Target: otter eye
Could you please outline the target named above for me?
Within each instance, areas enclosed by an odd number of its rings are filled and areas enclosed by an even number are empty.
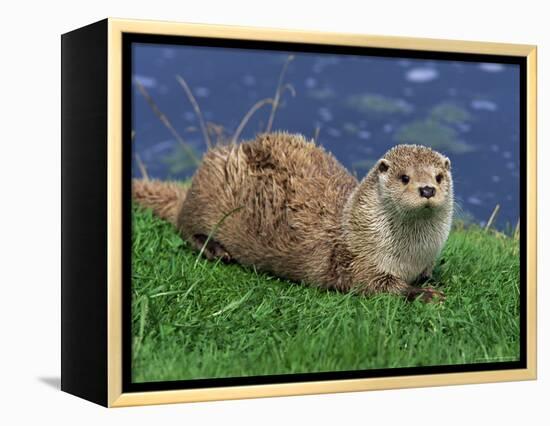
[[[401,180],[403,184],[408,184],[410,180],[410,177],[407,175],[402,175],[400,176],[400,180]]]
[[[443,175],[442,174],[438,174],[436,177],[436,180],[439,185],[443,179]]]

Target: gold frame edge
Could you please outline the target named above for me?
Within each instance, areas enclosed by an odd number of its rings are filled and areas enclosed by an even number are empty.
[[[107,277],[108,281],[107,292],[107,338],[108,342],[107,365],[108,370],[107,379],[107,406],[113,406],[115,401],[122,395],[122,31],[109,18],[108,25],[108,66],[108,87],[107,106],[108,112],[107,129],[107,187]]]
[[[537,330],[536,317],[537,241],[536,237],[537,219],[536,169],[537,157],[536,143],[537,133],[537,48],[533,45],[385,36],[363,35],[216,25],[197,24],[108,18],[108,110],[107,233],[108,257],[107,261],[108,281],[107,307],[108,365],[108,406],[112,407],[253,398],[390,389],[528,380],[536,380],[536,348]],[[529,190],[527,197],[527,368],[523,369],[356,379],[339,380],[177,390],[122,393],[122,207],[122,151],[121,147],[122,117],[122,33],[135,33],[288,42],[377,47],[382,48],[514,56],[525,57],[527,62],[527,183]]]

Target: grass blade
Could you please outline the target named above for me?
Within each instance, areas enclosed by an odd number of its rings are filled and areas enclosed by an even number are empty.
[[[151,108],[154,113],[159,119],[164,126],[169,130],[172,135],[177,141],[195,165],[199,165],[201,163],[191,148],[178,133],[168,118],[160,109],[149,93],[145,88],[140,82],[136,80],[134,82],[139,91],[142,95]]]
[[[207,245],[216,231],[217,231],[223,222],[232,214],[243,208],[243,206],[240,206],[236,208],[225,214],[215,225],[210,232],[207,238],[202,246],[200,251],[195,261],[193,269],[194,268],[195,269],[199,261],[202,256]]]
[[[232,143],[236,143],[246,125],[255,112],[265,105],[270,104],[274,102],[272,98],[267,98],[259,101],[254,104],[245,115],[241,121],[231,140]]]
[[[500,205],[498,204],[497,204],[494,209],[484,229],[485,229],[486,232],[488,232],[492,225],[500,209]]]
[[[202,113],[198,104],[193,94],[186,81],[180,75],[176,75],[176,79],[185,92],[199,120],[200,125],[201,129],[207,148],[210,149],[212,145],[207,128]]]
[[[229,311],[231,311],[237,308],[243,303],[247,300],[254,290],[254,289],[251,288],[241,299],[232,302],[220,310],[210,315],[211,317],[218,316]]]
[[[267,126],[265,131],[266,133],[271,131],[276,111],[279,105],[281,97],[284,91],[287,86],[283,84],[285,75],[289,66],[290,62],[294,59],[294,55],[289,55],[283,66],[280,74],[278,83],[273,101],[271,112],[269,117]]]

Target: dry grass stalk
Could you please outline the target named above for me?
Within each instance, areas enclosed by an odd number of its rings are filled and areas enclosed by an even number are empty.
[[[289,55],[287,59],[284,64],[280,74],[278,83],[274,98],[273,99],[272,107],[268,122],[266,129],[266,133],[271,131],[276,111],[279,105],[281,97],[285,89],[289,89],[295,97],[295,92],[294,88],[290,85],[283,85],[284,77],[288,68],[290,62],[294,59],[294,55]]]
[[[519,240],[520,234],[520,220],[518,220],[518,221],[515,228],[514,235],[514,239]]]
[[[295,97],[296,95],[296,91],[293,85],[289,83],[288,83],[284,85],[281,91],[281,95],[283,94],[285,90],[287,90],[291,93],[292,97]]]
[[[135,155],[136,161],[141,174],[144,180],[149,181],[150,179],[146,169],[146,167],[141,158],[139,154],[136,151]],[[131,141],[133,145],[133,143],[135,139],[135,130],[131,130]]]
[[[135,81],[136,86],[151,108],[155,114],[163,124],[171,133],[172,135],[178,142],[189,157],[197,166],[201,163],[193,151],[187,143],[183,139],[175,129],[167,117],[160,109],[156,103],[148,92],[145,88],[139,81]]]
[[[198,104],[190,88],[184,78],[179,75],[176,75],[176,79],[185,92],[199,120],[200,125],[207,148],[210,149],[212,146],[208,131],[202,113]]]
[[[313,140],[315,144],[318,144],[319,137],[320,131],[320,126],[316,126],[315,129],[314,133]]]
[[[211,122],[207,122],[207,128],[209,135],[213,135],[215,139],[214,145],[225,145],[229,142],[229,138],[223,125],[221,125]]]
[[[234,134],[231,140],[232,143],[236,143],[238,140],[244,128],[248,122],[255,112],[265,105],[274,103],[274,100],[271,98],[265,98],[255,103],[244,116]]]
[[[137,164],[139,169],[142,176],[145,181],[149,181],[150,179],[146,167],[138,153],[135,154]]]
[[[500,209],[500,205],[498,204],[497,204],[494,209],[485,227],[485,231],[487,232],[491,227]]]

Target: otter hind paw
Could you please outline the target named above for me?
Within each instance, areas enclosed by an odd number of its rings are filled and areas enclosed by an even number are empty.
[[[215,260],[219,259],[225,263],[229,263],[233,260],[231,256],[223,246],[223,245],[212,239],[208,240],[207,236],[203,234],[195,234],[192,238],[192,244],[197,250],[202,251],[203,256],[210,260]]]
[[[417,300],[427,303],[441,303],[445,300],[445,296],[443,292],[437,290],[431,287],[418,288],[416,287],[411,287],[406,294],[407,300],[412,301]]]

